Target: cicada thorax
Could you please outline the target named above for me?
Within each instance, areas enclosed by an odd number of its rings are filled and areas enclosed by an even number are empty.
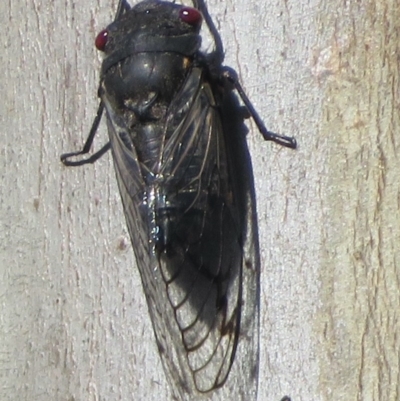
[[[113,109],[123,122],[130,136],[140,162],[155,174],[166,140],[166,124],[171,103],[179,91],[186,77],[190,63],[188,57],[175,53],[153,52],[142,52],[126,58],[109,69],[104,76],[102,87]]]

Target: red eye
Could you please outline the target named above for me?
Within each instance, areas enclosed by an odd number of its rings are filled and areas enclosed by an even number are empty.
[[[106,45],[108,40],[108,32],[105,28],[105,30],[102,30],[97,36],[95,40],[95,45],[98,50],[103,51],[104,51]]]
[[[181,20],[189,24],[194,26],[200,24],[202,20],[202,18],[201,13],[197,10],[193,8],[188,7],[184,7],[180,10],[179,14],[179,18],[180,16]]]

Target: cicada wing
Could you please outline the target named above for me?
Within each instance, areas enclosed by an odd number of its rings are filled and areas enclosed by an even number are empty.
[[[150,181],[149,177],[150,173],[139,161],[134,147],[131,141],[128,129],[123,125],[123,121],[116,116],[112,108],[104,97],[107,113],[108,127],[118,185],[128,228],[149,311],[160,355],[163,360],[173,358],[172,364],[178,371],[172,375],[172,386],[178,400],[183,399],[180,394],[186,394],[185,388],[186,382],[190,382],[191,378],[189,373],[181,368],[182,364],[178,361],[185,353],[173,312],[167,298],[166,287],[159,266],[159,262],[151,242],[151,231],[152,210],[149,206],[148,198],[150,189],[145,183],[146,178]]]
[[[126,127],[115,115],[106,98],[103,98],[107,112],[109,133],[116,173],[125,214],[160,354],[175,396],[179,400],[224,400],[234,398],[241,401],[254,399],[257,367],[258,281],[258,255],[253,236],[248,224],[254,200],[248,193],[248,181],[242,177],[244,168],[236,166],[238,146],[231,142],[239,133],[225,131],[210,85],[204,81],[201,69],[193,68],[180,93],[171,104],[165,123],[165,144],[161,163],[156,163],[151,171],[140,163]],[[154,229],[160,230],[160,242],[154,243]],[[155,203],[148,200],[155,194]]]
[[[149,311],[160,355],[163,361],[168,361],[170,368],[167,374],[171,381],[173,391],[178,400],[186,400],[187,394],[195,394],[197,390],[193,389],[192,376],[186,362],[186,352],[184,348],[174,312],[168,300],[167,286],[162,275],[154,245],[151,240],[152,235],[151,230],[153,223],[154,206],[149,205],[150,192],[155,189],[147,184],[155,179],[152,174],[138,159],[136,151],[130,138],[130,133],[123,120],[115,113],[106,96],[102,97],[106,108],[108,128],[117,180],[127,224]]]
[[[257,250],[253,240],[246,237],[254,235],[249,229],[247,213],[251,214],[253,198],[248,191],[247,182],[243,177],[235,183],[237,170],[244,177],[247,164],[245,159],[235,159],[241,150],[232,148],[244,138],[243,132],[225,132],[221,112],[216,102],[211,86],[204,80],[201,69],[193,68],[182,90],[171,105],[171,125],[177,127],[172,133],[168,132],[161,171],[164,180],[161,191],[168,204],[158,209],[158,226],[165,228],[165,249],[160,255],[159,261],[168,299],[180,336],[179,340],[183,346],[184,354],[175,359],[164,355],[164,362],[173,376],[180,371],[191,374],[191,380],[185,379],[186,384],[190,383],[185,399],[194,400],[196,394],[208,393],[207,399],[224,400],[234,397],[239,400],[250,400],[255,391],[258,356],[257,340],[258,308],[257,299],[259,267]],[[233,375],[231,385],[224,385],[234,362],[238,342],[248,336],[256,338],[249,340],[250,347],[242,353],[241,360],[236,362],[239,376]],[[172,121],[178,115],[185,115],[178,124]],[[172,380],[179,386],[181,381],[176,377]],[[246,258],[244,251],[248,251],[253,254]],[[181,367],[175,366],[177,359]],[[242,392],[243,398],[237,397]],[[158,338],[164,337],[155,333]]]
[[[234,178],[233,185],[240,224],[242,231],[243,266],[241,278],[242,290],[242,301],[239,340],[234,363],[228,381],[221,390],[226,392],[224,397],[219,400],[228,399],[234,394],[236,400],[257,400],[258,373],[259,363],[259,310],[260,288],[260,260],[256,204],[253,175],[250,156],[246,140],[247,127],[243,123],[243,111],[238,102],[238,98],[231,92],[227,91],[220,101],[220,105],[225,141],[229,143],[227,150],[229,157],[230,175]]]
[[[137,262],[146,265],[149,263],[149,230],[147,221],[148,211],[146,200],[146,188],[144,180],[144,175],[146,174],[138,160],[136,153],[130,138],[128,130],[121,120],[117,118],[113,110],[108,101],[107,97],[103,97],[103,101],[105,105],[107,118],[107,123],[117,180],[122,201],[127,224]]]

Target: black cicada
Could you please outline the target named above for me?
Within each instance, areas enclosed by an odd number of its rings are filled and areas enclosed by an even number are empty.
[[[264,138],[290,148],[296,148],[295,139],[277,135],[267,130],[242,89],[233,70],[222,66],[223,52],[222,43],[203,0],[193,0],[193,8],[169,2],[146,0],[131,8],[125,0],[120,0],[115,21],[97,36],[96,45],[105,55],[101,70],[99,92],[100,106],[83,151],[61,155],[61,161],[69,167],[94,162],[111,148],[126,219],[158,346],[167,377],[177,400],[255,400],[257,387],[259,259],[252,176],[242,122],[244,117],[251,115]],[[88,153],[105,107],[110,141],[100,150],[85,160],[74,160],[73,157]],[[200,52],[201,38],[199,34],[204,19],[216,47],[210,52]],[[245,106],[239,107],[233,88],[237,91]]]

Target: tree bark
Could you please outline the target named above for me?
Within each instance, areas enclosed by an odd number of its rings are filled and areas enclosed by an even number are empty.
[[[277,401],[287,394],[294,400],[398,400],[400,392],[399,377],[400,282],[399,97],[400,7],[396,0],[352,2],[330,1],[287,2],[281,1],[208,1],[209,10],[220,29],[225,44],[226,64],[236,68],[246,91],[270,130],[298,138],[299,150],[293,151],[264,142],[251,122],[248,137],[255,175],[262,261],[261,284],[261,344],[259,400]],[[59,161],[59,154],[81,148],[97,109],[97,89],[101,59],[93,47],[94,38],[113,18],[117,0],[55,2],[48,0],[27,0],[0,4],[0,15],[3,37],[0,116],[3,128],[1,201],[0,296],[2,307],[0,322],[0,400],[169,400],[170,394],[159,359],[123,215],[110,154],[92,165],[67,170]],[[94,146],[98,148],[108,140],[104,124]]]

